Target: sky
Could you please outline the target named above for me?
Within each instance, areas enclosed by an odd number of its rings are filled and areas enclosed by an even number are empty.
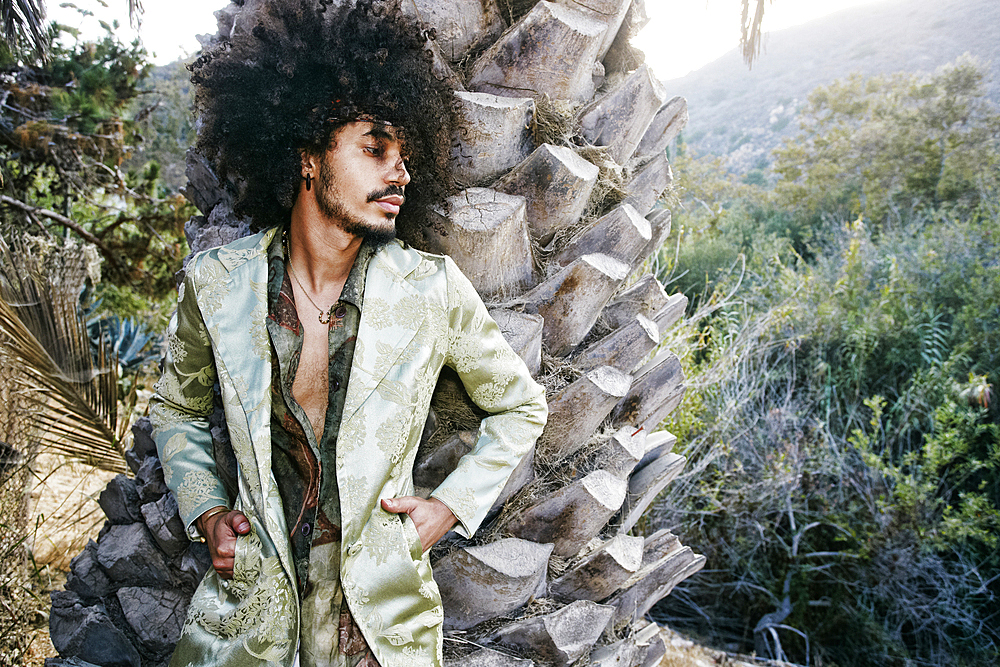
[[[633,43],[646,53],[646,59],[660,80],[676,79],[713,61],[738,45],[740,33],[740,0],[644,0],[650,21]],[[216,23],[212,12],[225,6],[227,0],[145,0],[139,35],[156,64],[163,64],[192,55],[200,49],[195,34],[216,32]],[[84,18],[69,4],[49,0],[49,17],[82,30],[89,35],[100,36],[103,32],[96,20],[101,19],[109,23],[117,19],[121,25],[120,34],[123,41],[131,41],[136,33],[130,28],[126,0],[106,0],[108,7],[102,8],[92,0],[78,0],[80,6],[94,12],[95,16]],[[772,0],[765,12],[764,31],[788,28],[854,6],[873,3],[880,0]]]

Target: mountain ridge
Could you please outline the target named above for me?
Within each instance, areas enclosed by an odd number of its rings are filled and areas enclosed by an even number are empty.
[[[684,77],[662,81],[669,94],[683,96],[688,99],[690,120],[685,132],[685,140],[694,153],[724,156],[727,168],[739,174],[767,166],[771,150],[797,131],[796,117],[811,90],[857,72],[867,77],[898,72],[928,74],[968,53],[978,61],[987,75],[986,88],[988,99],[1000,105],[1000,3],[995,0],[889,0],[847,10],[798,26],[768,33],[761,55],[749,71],[736,49]]]

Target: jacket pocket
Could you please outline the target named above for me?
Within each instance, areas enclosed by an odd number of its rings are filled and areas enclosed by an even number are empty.
[[[401,513],[396,515],[398,516],[402,525],[404,537],[409,548],[410,557],[415,561],[421,560],[423,553],[422,541],[416,528],[411,518],[406,513]]]

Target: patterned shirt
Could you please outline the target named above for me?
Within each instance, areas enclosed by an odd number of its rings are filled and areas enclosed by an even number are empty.
[[[339,599],[340,506],[336,467],[336,446],[363,303],[365,275],[375,249],[367,242],[363,243],[337,303],[333,305],[329,328],[328,404],[322,436],[318,441],[307,415],[292,394],[302,348],[304,331],[297,313],[290,275],[287,271],[282,242],[284,234],[276,234],[268,250],[268,313],[267,325],[272,347],[272,410],[271,414],[272,468],[282,501],[303,608],[303,648],[307,652],[317,633],[308,629],[341,625],[337,643],[343,643],[345,632],[353,636],[354,649],[367,648],[361,641]],[[335,598],[320,609],[317,600],[327,597],[332,584]]]

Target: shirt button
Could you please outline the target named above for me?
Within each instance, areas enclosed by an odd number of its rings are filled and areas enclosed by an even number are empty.
[[[336,308],[335,313],[336,318],[341,319],[346,315],[346,306],[341,305]]]
[[[333,391],[337,391],[339,388],[340,384],[339,380],[335,379],[334,379],[331,386]]]
[[[306,523],[304,524],[303,524],[301,528],[301,532],[304,536],[308,536],[311,532],[311,528],[310,524]]]

